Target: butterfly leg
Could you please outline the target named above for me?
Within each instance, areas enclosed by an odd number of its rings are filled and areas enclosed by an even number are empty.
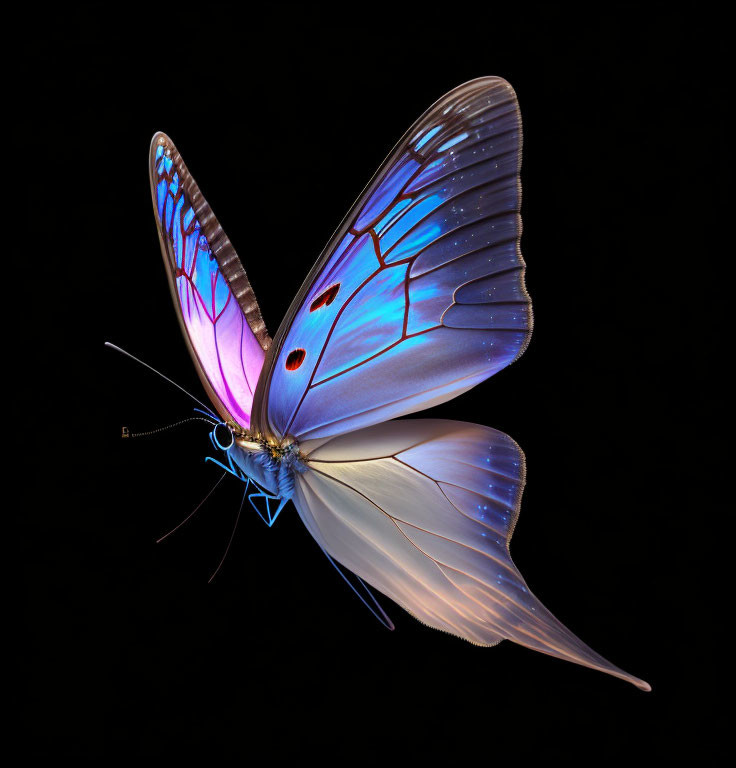
[[[205,458],[205,462],[212,462],[227,472],[231,474],[239,480],[248,484],[252,481],[250,478],[243,474],[241,470],[234,466],[229,456],[228,455],[229,466],[226,465],[214,458],[209,456]]]
[[[260,492],[250,494],[248,497],[252,506],[269,528],[272,527],[277,518],[289,499],[285,498],[280,498],[261,490]],[[265,509],[262,511],[256,503],[256,499],[263,499]],[[278,506],[273,509],[278,501]],[[254,483],[257,488],[259,487]]]
[[[382,625],[390,630],[394,630],[395,626],[389,617],[385,612],[368,586],[360,577],[345,569],[345,570],[332,558],[325,549],[320,546],[320,548],[330,562],[342,578],[365,606]],[[352,582],[350,576],[356,580],[356,584]]]

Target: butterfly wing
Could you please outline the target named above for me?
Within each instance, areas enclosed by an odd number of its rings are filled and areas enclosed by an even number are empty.
[[[456,421],[415,419],[388,422],[330,439],[308,441],[301,446],[308,455],[308,470],[296,478],[295,506],[308,529],[326,553],[425,623],[480,645],[493,645],[506,638],[535,650],[612,674],[648,691],[649,685],[612,665],[577,638],[534,597],[509,555],[509,541],[517,520],[525,473],[524,455],[511,437],[490,428]]]
[[[250,425],[252,402],[258,379],[270,341],[252,289],[238,257],[171,140],[159,132],[153,137],[149,164],[152,195],[162,251],[176,310],[201,380],[222,419],[234,421],[246,430]]]
[[[304,284],[275,338],[256,396],[254,414],[260,428],[282,438],[288,434],[305,439],[335,435],[435,405],[465,391],[515,360],[525,348],[531,331],[531,309],[523,278],[524,266],[519,247],[521,121],[515,94],[509,84],[498,78],[481,78],[454,89],[428,110],[399,142],[333,237]]]

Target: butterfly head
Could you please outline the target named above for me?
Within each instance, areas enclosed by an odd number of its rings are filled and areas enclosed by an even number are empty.
[[[231,448],[235,441],[235,435],[231,426],[226,422],[219,422],[212,430],[211,435],[213,444],[219,449],[226,452]]]

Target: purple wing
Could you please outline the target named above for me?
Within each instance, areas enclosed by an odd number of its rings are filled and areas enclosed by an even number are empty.
[[[484,78],[464,84],[440,99],[404,136],[341,225],[305,283],[280,328],[261,379],[253,410],[260,428],[281,437],[290,434],[302,440],[339,434],[432,406],[456,396],[510,364],[523,352],[531,331],[531,305],[524,286],[524,266],[519,247],[521,121],[515,94],[509,84],[498,78]]]
[[[159,133],[153,137],[150,156],[150,174],[153,199],[161,244],[175,306],[200,377],[213,403],[224,420],[232,420],[247,430],[250,426],[253,397],[270,341],[252,290],[238,257],[173,144],[166,135]]]

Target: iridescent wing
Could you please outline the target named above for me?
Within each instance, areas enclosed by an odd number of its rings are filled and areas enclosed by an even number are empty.
[[[288,435],[303,439],[335,435],[425,408],[456,396],[509,364],[523,352],[531,331],[531,309],[523,278],[524,267],[519,248],[521,122],[515,94],[509,84],[498,78],[482,78],[456,88],[429,109],[403,137],[336,232],[297,296],[272,345],[254,402],[254,418],[260,430],[282,437]]]
[[[171,140],[165,134],[159,133],[153,137],[150,155],[150,174],[152,195],[163,256],[176,309],[200,378],[223,420],[232,420],[244,428],[250,427],[252,402],[258,379],[270,341],[252,289],[238,257]]]
[[[300,446],[307,455],[309,470],[296,478],[295,504],[308,530],[328,554],[426,624],[480,645],[493,645],[505,639],[548,654],[617,676],[647,691],[650,685],[609,663],[569,631],[534,597],[510,556],[509,543],[518,515],[525,474],[524,454],[511,438],[491,428],[453,421],[416,419],[389,422],[326,440],[307,441]]]

